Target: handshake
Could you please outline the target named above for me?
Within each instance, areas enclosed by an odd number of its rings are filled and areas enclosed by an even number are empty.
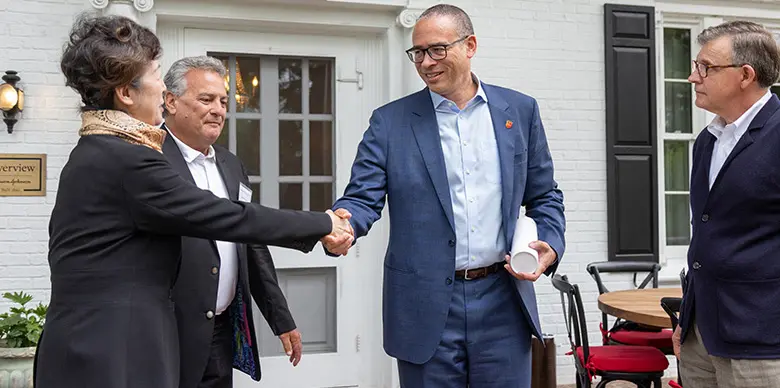
[[[353,229],[349,221],[351,214],[349,211],[340,208],[334,212],[326,209],[326,213],[331,217],[332,225],[332,232],[320,239],[326,250],[332,254],[339,255],[346,255],[355,238]]]

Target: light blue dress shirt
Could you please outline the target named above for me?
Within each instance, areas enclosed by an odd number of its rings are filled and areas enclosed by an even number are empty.
[[[456,236],[456,270],[479,268],[504,260],[505,244],[501,210],[501,179],[498,149],[492,121],[487,102],[487,97],[478,80],[474,77],[479,86],[477,93],[462,110],[453,102],[434,92],[430,92],[436,114],[452,203]]]

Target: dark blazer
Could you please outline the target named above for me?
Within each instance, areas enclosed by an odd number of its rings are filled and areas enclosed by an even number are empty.
[[[91,135],[80,138],[61,174],[55,205],[51,216],[49,259],[52,286],[51,301],[43,334],[39,344],[36,380],[38,388],[179,388],[179,348],[176,319],[171,295],[182,247],[181,236],[256,244],[283,245],[306,252],[313,248],[315,239],[330,232],[333,226],[327,214],[271,209],[256,205],[220,199],[184,180],[169,164],[162,153],[143,146],[133,145],[113,136]],[[237,340],[245,343],[249,339],[242,334]]]
[[[220,259],[215,241],[182,236],[182,259],[173,294],[175,304],[180,346],[180,388],[195,388],[202,379],[210,354],[215,320],[207,318],[206,312],[215,310],[219,280]],[[234,324],[245,318],[246,326],[234,325],[234,334],[245,329],[249,331],[250,345],[245,351],[249,354],[245,362],[240,362],[244,355],[234,350],[235,366],[247,373],[255,380],[260,380],[260,368],[255,330],[251,308],[250,292],[275,335],[294,330],[296,326],[278,282],[271,255],[266,245],[237,244],[238,258],[238,279],[236,295],[232,306],[222,314],[237,314]],[[238,201],[239,181],[249,187],[249,181],[243,165],[235,155],[219,145],[214,145],[218,168],[231,200]],[[189,182],[195,183],[185,160],[172,136],[167,136],[163,146],[163,152],[173,168]],[[245,310],[238,305],[246,306]],[[316,240],[309,243],[316,244]]]
[[[425,89],[376,109],[357,151],[350,181],[343,196],[333,205],[333,209],[344,208],[352,213],[351,222],[357,237],[366,235],[374,222],[379,219],[386,200],[389,207],[390,237],[384,262],[383,307],[384,348],[390,356],[413,363],[425,363],[434,353],[442,337],[452,296],[455,267],[455,234],[452,204],[437,121],[429,90]],[[536,221],[540,239],[547,241],[558,254],[559,259],[563,256],[565,220],[562,194],[553,177],[553,165],[536,100],[526,95],[493,85],[483,84],[494,129],[499,155],[501,178],[503,237],[509,251],[520,206],[526,205],[527,215]],[[518,307],[523,313],[534,335],[542,337],[533,282],[516,280]],[[546,271],[551,274],[558,267],[556,263]]]
[[[680,322],[683,342],[694,321],[698,325],[704,345],[711,355],[729,358],[780,358],[780,120],[780,100],[774,94],[753,120],[725,162],[710,190],[708,184],[708,178],[715,137],[705,128],[694,143],[691,182],[691,200],[693,233],[688,255],[687,288],[684,293]]]

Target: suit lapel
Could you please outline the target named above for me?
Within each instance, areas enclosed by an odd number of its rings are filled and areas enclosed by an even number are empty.
[[[447,177],[438,125],[432,101],[427,88],[417,93],[411,103],[412,112],[411,125],[412,130],[439,200],[452,229],[455,230],[453,213],[448,181]]]
[[[759,112],[751,122],[747,130],[737,143],[734,148],[728,156],[720,170],[714,182],[711,190],[715,188],[721,180],[723,175],[731,163],[741,152],[754,143],[754,135],[764,126],[767,121],[780,107],[780,101],[776,95],[772,95]],[[709,168],[708,170],[708,177],[709,175]]]
[[[517,129],[514,124],[518,120],[511,116],[509,110],[509,104],[497,93],[493,93],[493,89],[488,85],[483,84],[483,88],[488,98],[488,104],[496,140],[499,156],[502,187],[502,212],[504,225],[510,225],[511,205],[513,203],[514,185],[514,160],[516,133]],[[508,233],[510,228],[506,227],[503,229]],[[511,121],[512,125],[508,125]]]
[[[704,135],[700,159],[694,162],[694,166],[699,166],[696,173],[691,177],[691,202],[693,206],[694,203],[703,206],[709,195],[709,178],[711,166],[711,161],[714,148],[715,136],[705,129],[706,133]],[[698,211],[698,208],[693,209]]]
[[[708,131],[706,138],[706,142],[704,145],[702,160],[704,167],[704,176],[706,179],[706,187],[709,187],[709,177],[711,169],[711,161],[714,149],[714,145],[716,138]]]
[[[718,184],[722,179],[722,177],[725,172],[733,159],[746,148],[754,142],[751,134],[751,130],[747,130],[742,136],[724,162],[714,181],[711,189],[709,190],[711,191],[716,188]],[[713,144],[710,148],[710,158],[705,161],[711,161],[711,156],[713,151],[714,145],[714,141]],[[710,170],[708,165],[708,172],[707,176],[709,179],[709,174]]]
[[[219,171],[227,190],[229,199],[234,201],[238,201],[239,187],[239,182],[241,182],[241,176],[236,168],[236,164],[229,164],[227,157],[228,150],[220,147],[214,147],[216,155],[217,165]],[[239,261],[238,263],[239,267],[237,287],[241,288],[245,283],[245,277],[248,272],[246,254],[246,245],[239,243],[235,243]]]
[[[163,153],[173,168],[185,179],[194,184],[195,184],[194,179],[180,150],[167,127],[164,124],[162,128],[168,132],[163,144]]]
[[[225,152],[230,152],[220,148],[214,147],[216,155],[218,169],[222,177],[228,193],[230,200],[238,200],[239,183],[240,179],[233,170],[227,166],[227,162],[225,156]]]

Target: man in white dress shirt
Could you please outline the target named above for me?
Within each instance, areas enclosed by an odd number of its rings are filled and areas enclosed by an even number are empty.
[[[275,335],[279,337],[292,363],[297,366],[302,352],[301,336],[296,327],[276,278],[275,269],[267,247],[183,237],[181,267],[173,294],[178,322],[181,364],[180,388],[232,388],[232,368],[236,367],[256,380],[260,379],[259,358],[251,307],[250,292]],[[199,187],[220,197],[247,202],[252,201],[252,193],[244,166],[235,155],[215,143],[224,126],[228,97],[223,83],[227,71],[220,60],[203,56],[180,59],[172,65],[164,79],[167,89],[165,96],[166,115],[164,127],[169,132],[162,149],[173,167]],[[240,338],[240,345],[232,342]]]

